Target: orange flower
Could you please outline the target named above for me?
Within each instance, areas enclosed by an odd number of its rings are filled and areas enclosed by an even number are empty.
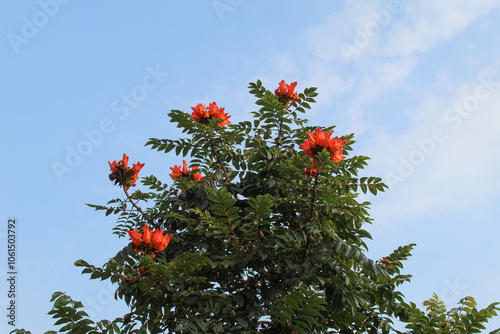
[[[201,103],[197,104],[195,107],[191,107],[193,111],[191,115],[194,120],[202,124],[207,124],[211,118],[215,118],[222,121],[218,123],[219,126],[223,126],[232,123],[227,119],[231,117],[227,113],[223,113],[225,108],[221,108],[217,107],[216,102],[212,102],[214,103],[210,103],[208,107]]]
[[[319,171],[317,167],[317,165],[313,160],[312,163],[313,167],[309,168],[305,168],[303,172],[303,174],[305,174],[309,177],[311,177],[317,174]]]
[[[342,146],[348,141],[339,139],[341,138],[336,137],[332,139],[330,138],[333,132],[325,132],[318,128],[312,133],[306,132],[308,139],[304,141],[304,143],[300,145],[306,154],[310,157],[314,159],[316,153],[322,151],[323,149],[327,149],[331,156],[331,160],[335,162],[339,162],[345,158],[342,154]]]
[[[140,233],[136,230],[128,230],[127,232],[132,240],[132,243],[136,246],[140,246],[142,243],[142,234]]]
[[[290,84],[291,85],[286,84],[284,80],[282,80],[279,85],[279,88],[275,90],[275,95],[278,96],[279,101],[287,106],[289,105],[289,102],[293,102],[297,99],[299,98],[298,94],[294,92],[294,90],[298,82],[294,82]]]
[[[124,153],[122,160],[118,162],[114,161],[112,163],[108,162],[112,172],[109,176],[110,180],[115,182],[115,185],[119,185],[127,189],[131,187],[136,185],[136,180],[137,182],[139,172],[145,164],[138,162],[135,165],[134,163],[132,168],[128,167],[129,157]]]
[[[151,238],[151,232],[149,230],[149,226],[150,225],[146,224],[143,230],[143,234],[142,239],[145,244],[150,244]]]
[[[393,261],[390,261],[390,260],[386,258],[388,257],[384,257],[376,262],[378,263],[378,264],[386,268],[387,269],[388,269],[393,265]]]
[[[190,179],[190,180],[199,181],[199,180],[204,177],[199,173],[193,173],[194,170],[198,168],[198,166],[193,167],[190,171],[185,160],[183,160],[183,167],[175,165],[174,167],[170,167],[173,173],[169,174],[175,181],[175,179],[179,179],[182,177],[186,177]]]
[[[146,224],[143,229],[143,233],[142,234],[135,230],[128,230],[127,232],[132,240],[130,246],[134,249],[136,253],[140,252],[146,255],[149,255],[154,258],[158,252],[163,251],[168,245],[173,235],[163,235],[163,229],[152,232],[149,230],[149,226],[150,225]]]
[[[119,167],[126,168],[127,168],[128,164],[129,157],[125,154],[124,154],[122,159],[121,161],[117,163],[115,159],[112,164],[111,162],[108,162],[113,173],[116,173]]]
[[[152,238],[152,242],[155,248],[159,251],[161,251],[165,249],[168,245],[172,237],[172,235],[168,236],[168,235],[163,236],[163,229],[159,230],[157,230],[153,233]]]
[[[133,164],[133,168],[132,168],[134,175],[132,182],[135,187],[135,185],[136,181],[138,180],[138,176],[139,172],[143,167],[146,164],[144,163],[137,162],[137,164]]]

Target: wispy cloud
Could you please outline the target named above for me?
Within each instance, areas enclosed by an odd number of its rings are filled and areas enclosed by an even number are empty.
[[[481,80],[477,79],[469,83],[469,88],[456,99],[432,97],[414,110],[414,114],[425,113],[429,118],[416,118],[402,134],[396,135],[385,132],[375,136],[368,146],[374,157],[372,166],[376,174],[382,174],[392,187],[390,200],[374,207],[374,211],[386,217],[385,221],[396,221],[396,217],[401,218],[425,212],[443,212],[460,209],[467,210],[485,201],[497,190],[498,182],[491,182],[492,175],[495,175],[500,159],[498,148],[500,141],[500,133],[496,130],[500,120],[498,109],[500,102],[500,86],[495,87],[493,92],[468,111],[464,108],[463,113],[453,110],[455,118],[443,118],[451,107],[465,103],[481,86]]]
[[[367,130],[372,125],[365,117],[366,110],[365,106],[387,91],[397,89],[403,85],[406,78],[411,72],[418,62],[413,58],[406,58],[388,62],[383,62],[374,64],[370,64],[368,72],[356,73],[356,79],[355,94],[349,107],[344,112],[351,127],[356,130],[356,133],[361,134]]]
[[[494,188],[488,181],[500,161],[500,155],[497,149],[500,138],[495,129],[500,117],[496,110],[500,100],[500,86],[486,98],[477,99],[479,105],[469,105],[473,110],[469,116],[453,115],[460,118],[460,124],[445,119],[446,109],[453,109],[456,103],[477,103],[473,98],[480,84],[479,77],[484,77],[486,72],[498,72],[498,59],[489,59],[490,68],[486,69],[475,78],[460,82],[443,70],[431,75],[428,83],[422,82],[416,83],[416,70],[425,70],[419,66],[421,55],[457,37],[480,18],[500,8],[500,0],[466,1],[442,1],[425,0],[416,2],[392,2],[397,7],[390,7],[389,1],[348,1],[343,9],[324,16],[317,25],[307,30],[301,38],[309,45],[312,58],[316,59],[315,70],[309,72],[309,81],[330,87],[335,85],[339,88],[328,91],[323,108],[334,102],[333,98],[345,98],[346,104],[343,109],[345,126],[359,134],[368,133],[365,149],[373,158],[370,170],[379,176],[397,171],[404,159],[409,166],[408,176],[391,191],[389,200],[374,209],[380,212],[391,212],[394,217],[408,216],[431,210],[447,210],[454,206],[459,205],[464,208],[488,196]],[[402,92],[415,92],[417,105],[407,105],[404,116],[398,115],[398,122],[392,119],[391,114],[400,110],[388,110],[386,119],[371,117],[368,113],[376,111],[373,106],[381,97]],[[343,42],[358,47],[359,51],[349,60],[342,48]],[[356,38],[364,34],[370,39],[361,47],[360,41],[356,46]],[[480,195],[471,200],[465,188]],[[470,64],[476,63],[472,54],[463,61]],[[369,30],[376,22],[379,26],[374,30]]]
[[[408,56],[418,52],[423,52],[432,47],[441,41],[449,39],[462,31],[481,16],[488,14],[492,9],[498,9],[500,2],[496,0],[483,0],[475,1],[459,0],[455,1],[447,0],[440,1],[426,0],[405,3],[405,7],[400,19],[395,22],[390,26],[384,40],[376,51],[377,53],[389,56]]]

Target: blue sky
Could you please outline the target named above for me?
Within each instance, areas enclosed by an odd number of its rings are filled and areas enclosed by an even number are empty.
[[[368,243],[374,260],[388,254],[401,244],[418,243],[412,257],[405,263],[405,272],[414,275],[412,282],[401,289],[409,300],[420,303],[436,292],[452,308],[461,297],[473,295],[481,308],[500,299],[500,264],[498,254],[500,182],[496,175],[500,161],[499,107],[500,103],[500,1],[485,0],[355,1],[283,1],[213,0],[174,2],[81,2],[65,0],[0,1],[0,99],[2,144],[0,249],[6,249],[6,225],[9,218],[17,219],[18,272],[17,325],[38,333],[52,329],[49,300],[53,291],[63,291],[83,302],[94,319],[113,319],[126,311],[121,301],[113,301],[114,288],[106,282],[89,281],[73,263],[80,258],[99,266],[129,242],[111,235],[114,219],[93,211],[86,203],[103,204],[123,193],[108,180],[108,160],[118,160],[126,152],[132,161],[145,163],[141,176],[153,174],[169,183],[170,166],[181,163],[182,158],[157,153],[144,146],[149,137],[172,138],[180,135],[166,117],[170,109],[189,111],[193,105],[215,101],[232,115],[231,122],[246,120],[255,106],[246,86],[260,78],[268,89],[275,89],[281,80],[298,82],[298,90],[313,86],[318,87],[318,102],[307,116],[314,125],[337,125],[336,135],[355,133],[354,153],[372,157],[365,175],[381,176],[391,188],[377,197],[366,196],[372,203],[373,225],[367,227],[375,239]],[[5,309],[7,284],[5,279],[0,280],[0,307]],[[489,323],[488,331],[500,327],[500,318]],[[1,332],[12,329],[2,315]],[[0,266],[6,268],[5,251]]]

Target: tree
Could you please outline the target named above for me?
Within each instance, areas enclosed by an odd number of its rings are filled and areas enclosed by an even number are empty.
[[[427,315],[412,304],[406,304],[398,286],[409,281],[411,276],[401,273],[402,261],[409,257],[414,244],[399,247],[378,262],[368,258],[366,240],[372,237],[363,227],[372,222],[367,211],[370,202],[359,202],[359,192],[375,194],[387,188],[379,177],[358,176],[369,158],[364,156],[348,157],[354,143],[353,134],[332,138],[334,127],[307,126],[308,120],[298,117],[315,102],[316,88],[308,88],[299,94],[295,92],[296,82],[289,85],[282,81],[274,92],[266,90],[259,80],[248,87],[260,109],[252,112],[253,120],[231,123],[229,114],[215,103],[193,106],[191,114],[174,109],[168,114],[186,136],[178,139],[151,139],[145,144],[158,151],[190,157],[190,161],[171,167],[173,184],[169,185],[152,175],[141,179],[148,191],[137,190],[130,194],[128,190],[135,185],[144,164],[138,163],[128,166],[129,157],[124,154],[122,161],[110,163],[110,179],[123,188],[126,197],[110,200],[107,205],[89,205],[97,210],[119,216],[113,232],[120,237],[130,237],[132,241],[101,268],[80,260],[75,262],[93,279],[108,279],[117,284],[116,297],[125,300],[132,312],[112,321],[93,322],[81,309],[82,305],[59,291],[53,295],[54,309],[49,312],[62,327],[60,332],[77,333],[380,333],[400,332],[392,329],[392,318],[408,322],[409,333],[439,333],[445,329],[452,333],[471,333],[496,312],[496,303],[478,312],[472,305],[473,299],[464,299],[461,310],[445,313],[436,298],[430,300]],[[22,329],[12,333],[28,333]]]

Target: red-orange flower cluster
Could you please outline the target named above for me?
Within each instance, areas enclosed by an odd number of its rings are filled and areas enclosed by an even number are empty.
[[[201,103],[198,104],[194,107],[190,107],[193,111],[192,115],[191,115],[194,120],[198,122],[203,124],[207,124],[211,118],[215,118],[223,121],[217,124],[221,127],[231,123],[228,118],[232,117],[227,114],[223,112],[225,108],[221,108],[217,107],[216,102],[212,102],[214,103],[210,103],[208,107]]]
[[[316,153],[321,151],[325,149],[330,152],[331,157],[331,161],[338,162],[346,158],[342,154],[342,147],[348,140],[342,140],[338,137],[330,138],[333,132],[325,132],[318,128],[312,133],[306,132],[308,139],[304,141],[304,143],[300,145],[306,154],[314,160]]]
[[[284,80],[282,80],[279,85],[279,88],[275,90],[275,95],[278,96],[279,101],[285,105],[288,106],[290,102],[294,102],[295,100],[299,98],[298,94],[294,92],[294,90],[298,82],[294,82],[290,84],[291,85],[286,84]]]
[[[199,173],[193,173],[194,170],[198,169],[198,166],[193,167],[190,171],[185,160],[183,160],[183,167],[175,165],[174,167],[170,167],[173,173],[169,174],[175,181],[175,179],[179,179],[182,177],[188,178],[191,180],[198,181],[204,177]]]
[[[154,258],[157,253],[165,249],[168,245],[173,235],[163,235],[163,229],[152,232],[149,230],[149,226],[147,223],[144,227],[142,235],[138,230],[126,230],[132,240],[130,246],[134,249],[136,253],[140,252],[146,255],[149,255]]]
[[[309,168],[305,168],[303,172],[303,174],[305,174],[309,177],[311,177],[317,174],[319,170],[318,171],[317,164],[313,161],[312,160],[313,167]]]
[[[388,269],[393,265],[393,261],[390,261],[390,260],[386,258],[388,257],[384,257],[376,262],[378,263],[378,264],[386,268],[387,269]]]
[[[108,162],[110,166],[112,172],[109,176],[110,180],[115,182],[115,185],[121,185],[125,189],[135,186],[137,181],[139,172],[145,164],[138,162],[131,167],[133,168],[128,167],[129,157],[124,153],[122,160],[118,162],[114,161],[112,163]]]

